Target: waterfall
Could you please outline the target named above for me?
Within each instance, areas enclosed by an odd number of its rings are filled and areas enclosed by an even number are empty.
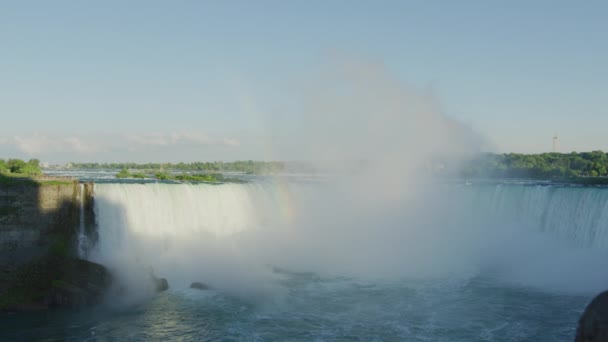
[[[607,279],[593,270],[602,267],[608,250],[608,189],[600,188],[519,184],[433,185],[388,208],[381,206],[369,208],[352,206],[349,197],[328,189],[331,185],[260,182],[245,184],[100,184],[96,186],[94,207],[99,238],[90,258],[118,271],[128,283],[135,284],[142,278],[141,270],[152,267],[156,273],[185,286],[194,281],[215,281],[217,287],[267,288],[269,266],[298,270],[375,277],[459,277],[486,272],[506,280],[534,286],[573,290],[601,288]],[[587,283],[581,286],[580,279],[588,279]]]
[[[87,248],[88,241],[85,230],[85,189],[84,184],[80,183],[79,186],[79,219],[78,234],[77,247],[78,257],[83,259],[87,258]]]
[[[482,219],[511,223],[529,229],[545,233],[577,246],[600,249],[608,249],[608,189],[596,187],[555,186],[553,185],[499,184],[462,187],[458,188],[451,192],[454,200],[462,203],[460,207],[466,214]]]
[[[145,236],[168,236],[198,234],[206,234],[216,237],[231,235],[255,226],[274,221],[278,204],[272,189],[263,185],[255,184],[194,185],[190,184],[98,184],[96,188],[95,206],[102,239],[113,239],[123,234],[126,230]]]
[[[285,224],[289,216],[282,214],[281,188],[271,184],[225,184],[219,185],[197,184],[96,184],[94,205],[99,237],[92,256],[93,260],[116,269],[129,269],[123,276],[132,278],[143,269],[151,267],[159,274],[175,282],[177,278],[187,282],[207,280],[193,276],[202,268],[207,275],[226,267],[238,267],[240,274],[245,274],[255,268],[247,266],[241,260],[240,252],[235,244],[239,237],[257,229]]]

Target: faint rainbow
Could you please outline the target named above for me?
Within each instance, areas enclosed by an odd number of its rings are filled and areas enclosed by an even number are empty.
[[[280,213],[282,218],[285,223],[289,224],[293,224],[297,216],[297,208],[291,188],[289,184],[284,177],[277,176],[273,178],[273,181],[275,189],[274,194],[275,200],[278,204]]]

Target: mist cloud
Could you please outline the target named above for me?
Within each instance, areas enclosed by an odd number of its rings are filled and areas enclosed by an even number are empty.
[[[430,164],[436,159],[456,164],[480,151],[484,139],[469,127],[445,114],[435,95],[431,92],[411,86],[397,77],[382,63],[350,58],[334,58],[293,88],[299,89],[295,109],[287,110],[293,123],[292,135],[276,137],[273,149],[280,156],[298,155],[325,167],[329,166],[343,175],[336,181],[343,184],[343,193],[347,193],[349,201],[357,200],[389,202],[402,199],[405,195],[415,193],[412,188],[426,179],[431,170]],[[279,132],[284,128],[277,125],[272,131]]]

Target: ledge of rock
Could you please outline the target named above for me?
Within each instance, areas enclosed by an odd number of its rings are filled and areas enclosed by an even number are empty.
[[[97,304],[102,300],[112,281],[112,277],[104,267],[95,263],[70,257],[56,256],[47,256],[19,267],[8,279],[4,279],[4,283],[0,291],[0,310],[7,311],[23,311],[42,310],[59,307],[77,307]]]
[[[591,342],[608,341],[608,290],[596,296],[586,308],[579,320],[575,342]]]
[[[193,282],[190,286],[190,288],[201,290],[208,290],[210,287],[207,285],[203,283],[199,282]]]
[[[157,292],[161,292],[169,289],[169,285],[167,280],[164,278],[157,278],[153,276],[152,275],[152,280],[154,284],[155,291]]]

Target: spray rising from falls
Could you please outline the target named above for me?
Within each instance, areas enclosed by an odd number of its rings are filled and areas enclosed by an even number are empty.
[[[237,293],[276,293],[276,276],[272,267],[330,275],[391,279],[430,277],[460,277],[493,276],[506,282],[552,290],[577,292],[596,291],[604,287],[608,278],[594,270],[607,267],[608,235],[608,190],[604,189],[527,185],[488,185],[468,186],[449,184],[431,186],[408,207],[360,212],[341,210],[327,194],[328,184],[310,184],[275,182],[244,184],[205,185],[135,184],[99,184],[96,189],[95,202],[99,239],[92,258],[112,268],[131,286],[141,281],[142,270],[151,267],[175,286],[185,286],[194,281],[204,281],[218,288]]]

